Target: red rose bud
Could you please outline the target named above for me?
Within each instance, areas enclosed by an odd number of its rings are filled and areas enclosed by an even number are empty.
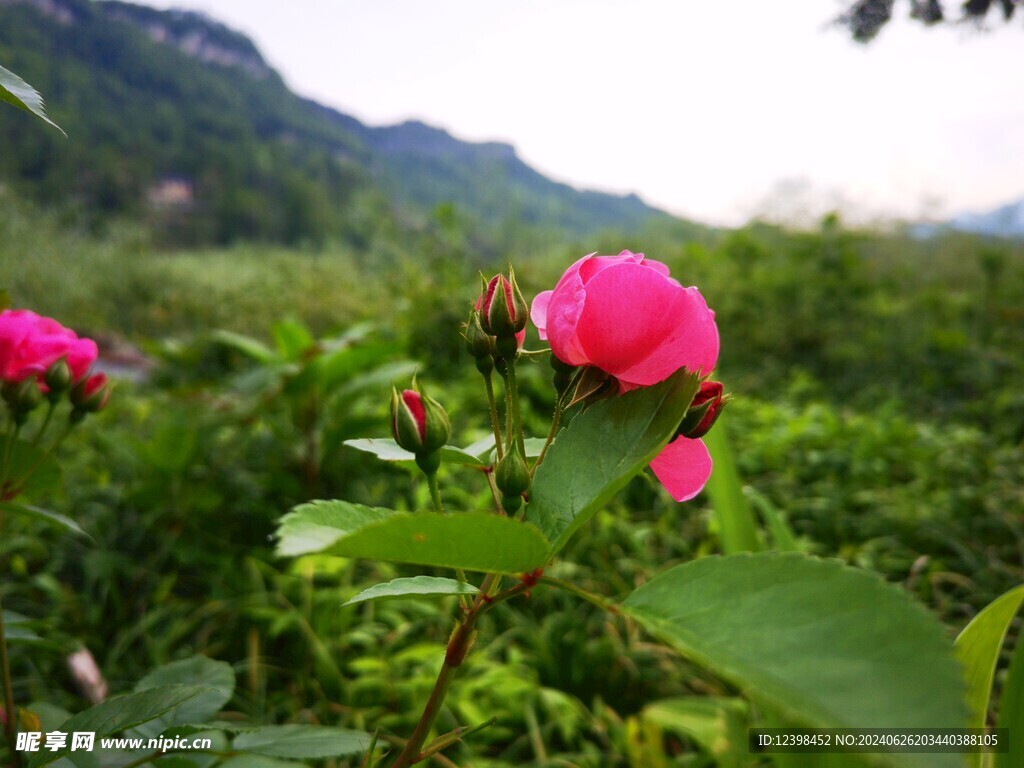
[[[501,275],[497,275],[488,282],[481,304],[481,319],[484,330],[499,338],[512,337],[524,330],[529,318],[529,309],[516,283],[514,273],[510,269],[510,280]]]
[[[400,394],[393,386],[391,408],[391,425],[394,438],[401,447],[419,456],[434,453],[447,443],[450,435],[450,426],[447,414],[439,403],[421,392],[414,381],[414,389],[403,390]]]
[[[728,402],[728,396],[723,394],[724,388],[720,382],[710,381],[704,381],[692,401],[690,407],[676,434],[693,439],[701,437],[709,431]]]
[[[104,373],[98,373],[78,381],[71,389],[70,398],[73,407],[73,411],[82,414],[99,412],[105,407],[109,398],[110,388],[107,377]]]

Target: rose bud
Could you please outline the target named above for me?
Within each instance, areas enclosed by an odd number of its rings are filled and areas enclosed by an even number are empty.
[[[512,515],[516,513],[522,504],[522,494],[529,489],[531,480],[528,466],[517,445],[514,440],[512,446],[496,467],[494,477],[497,488],[501,491],[503,508],[507,514]]]
[[[9,381],[4,383],[2,393],[3,399],[7,402],[16,424],[21,425],[27,421],[29,413],[37,408],[42,403],[42,394],[34,377],[30,377],[19,381]]]
[[[709,431],[728,402],[728,396],[723,394],[724,387],[720,382],[704,381],[695,396],[676,434],[692,439],[701,437]]]
[[[50,402],[56,404],[62,395],[70,389],[73,383],[73,373],[71,367],[66,358],[61,358],[49,366],[44,374],[43,381],[48,389],[47,396]]]
[[[391,418],[392,433],[397,443],[404,449],[418,455],[433,454],[446,444],[450,435],[450,426],[447,414],[443,408],[437,401],[425,394],[414,380],[413,389],[405,389],[400,394],[396,388],[392,387]]]
[[[81,420],[86,414],[99,412],[106,406],[110,393],[110,388],[107,377],[104,373],[98,373],[78,381],[71,389],[70,398],[73,407],[72,420]]]
[[[498,354],[505,358],[513,358],[522,342],[526,325],[529,318],[529,308],[516,283],[514,272],[510,269],[510,278],[498,274],[488,282],[480,302],[481,322],[484,330],[497,338]]]
[[[467,323],[464,336],[466,343],[467,349],[475,359],[476,367],[481,374],[487,375],[493,368],[493,362],[492,357],[495,345],[494,337],[487,333],[482,327],[479,310],[473,310]]]

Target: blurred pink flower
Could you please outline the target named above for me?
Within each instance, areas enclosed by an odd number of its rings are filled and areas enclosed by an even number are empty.
[[[669,276],[669,270],[663,263],[645,259],[644,255],[624,251],[617,256],[588,255],[570,266],[552,291],[544,291],[534,299],[530,314],[542,338],[549,341],[553,354],[568,365],[593,366],[617,378],[620,392],[658,383],[682,368],[708,376],[717,364],[719,337],[713,314],[696,287],[685,288]],[[711,472],[711,458],[702,441],[679,436],[651,462],[651,468],[676,501],[686,501],[701,491]]]
[[[47,369],[56,361],[65,357],[76,382],[83,378],[97,358],[97,346],[91,339],[79,338],[76,333],[50,318],[38,315],[28,310],[5,310],[0,315],[0,379],[7,381],[20,381],[34,375],[44,388],[43,377]]]

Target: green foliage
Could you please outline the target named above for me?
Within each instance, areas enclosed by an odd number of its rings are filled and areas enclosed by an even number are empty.
[[[730,554],[747,551],[760,551],[762,546],[758,536],[758,528],[755,517],[743,492],[742,485],[730,452],[724,428],[710,431],[704,438],[713,460],[714,469],[706,487],[707,492],[712,502],[720,532],[723,553]]]
[[[343,729],[294,724],[296,725],[265,726],[241,733],[235,737],[232,745],[234,749],[269,757],[302,759],[338,757],[366,751],[371,743],[369,734]]]
[[[655,725],[662,730],[692,738],[708,753],[721,768],[740,768],[745,763],[740,746],[748,737],[748,704],[739,698],[719,698],[709,697],[683,697],[660,700],[647,705],[641,713],[641,722]]]
[[[989,605],[973,619],[957,638],[956,643],[957,656],[964,668],[968,684],[967,701],[971,711],[970,726],[978,728],[984,727],[990,706],[993,676],[1004,639],[1012,621],[1024,603],[1024,586],[1020,586],[1006,593]],[[981,766],[981,754],[974,756],[973,765]]]
[[[570,424],[559,432],[547,456],[536,472],[525,518],[536,525],[550,541],[553,552],[558,552],[575,532],[582,526],[668,443],[683,417],[699,385],[697,376],[681,371],[660,384],[600,402],[575,416]]]
[[[733,684],[758,705],[786,723],[819,727],[873,727],[882,722],[888,727],[966,727],[961,671],[940,625],[904,595],[872,575],[829,562],[792,554],[746,554],[703,559],[673,568],[637,589],[623,604],[623,610],[661,638]],[[959,755],[900,753],[887,757],[890,765],[959,766]]]
[[[61,476],[60,468],[55,460],[45,451],[28,440],[17,439],[9,434],[0,438],[0,456],[4,457],[4,478],[7,484],[1,490],[3,499],[15,499],[44,491],[60,484]]]
[[[73,521],[96,541],[58,535],[59,529],[27,514],[3,514],[4,604],[26,618],[13,625],[25,638],[11,647],[18,701],[42,699],[75,712],[84,706],[64,673],[62,654],[85,644],[117,692],[159,665],[202,653],[233,664],[240,676],[224,718],[235,724],[316,722],[365,732],[408,733],[438,671],[458,597],[377,599],[338,609],[372,585],[451,571],[319,554],[274,561],[270,538],[279,512],[311,498],[302,470],[306,445],[293,408],[314,378],[342,389],[365,374],[365,389],[319,412],[320,491],[419,518],[430,499],[404,469],[342,446],[346,439],[385,432],[389,367],[404,356],[428,360],[437,395],[452,412],[455,442],[479,461],[491,461],[486,421],[472,421],[484,398],[456,334],[474,295],[463,276],[486,249],[464,210],[440,211],[435,226],[413,234],[392,232],[365,246],[341,245],[317,253],[252,248],[160,254],[137,229],[115,228],[102,240],[68,227],[66,218],[17,203],[8,192],[0,209],[0,268],[18,306],[31,306],[96,336],[126,337],[159,363],[137,384],[121,382],[114,403],[87,433],[72,434],[60,456],[67,482],[37,502]],[[667,261],[686,284],[697,283],[716,310],[724,342],[719,377],[738,395],[710,436],[728,437],[736,471],[729,494],[747,501],[763,545],[814,552],[878,572],[934,609],[952,634],[999,596],[1024,581],[1022,421],[1019,303],[1024,274],[1021,247],[954,236],[930,242],[830,229],[800,234],[759,226],[687,244],[675,228],[624,243],[620,232],[595,246],[614,253],[625,244]],[[529,600],[509,601],[480,622],[480,639],[436,724],[440,732],[499,715],[498,723],[451,749],[453,762],[492,767],[567,762],[579,765],[725,765],[737,755],[708,747],[699,712],[742,693],[732,679],[680,659],[629,622],[540,583]],[[682,507],[671,502],[648,475],[629,480],[568,542],[545,572],[615,603],[668,568],[727,548],[718,488]],[[990,717],[1013,724],[1023,676],[1019,643],[996,656]],[[566,261],[593,248],[574,245],[528,247],[533,257],[516,273],[536,289],[548,287]],[[552,408],[547,365],[524,363],[521,380],[526,422],[537,435]],[[461,491],[460,480],[478,473],[452,464],[439,473],[446,506],[473,511],[491,505],[490,493]],[[304,366],[347,336],[351,361],[367,368]],[[651,703],[690,698],[685,723]],[[261,768],[278,759],[251,755],[227,761]],[[374,332],[341,330],[373,316]]]
[[[371,454],[384,461],[395,462],[415,462],[415,454],[401,448],[392,438],[358,438],[344,441],[346,446]],[[453,446],[445,446],[439,450],[442,463],[446,463],[480,468],[486,466],[485,462],[479,457],[479,453],[466,449],[460,449]],[[490,443],[493,447],[493,437]]]
[[[60,725],[65,733],[84,732],[94,732],[97,740],[150,721],[177,707],[181,706],[207,692],[206,688],[201,686],[172,684],[153,687],[109,699],[66,720]],[[57,750],[45,750],[32,754],[27,762],[28,768],[42,768],[71,753],[72,742],[69,737],[65,746]]]
[[[200,656],[190,658],[164,665],[145,676],[135,685],[135,691],[140,692],[166,685],[188,685],[201,686],[204,690],[197,696],[152,720],[147,721],[136,728],[135,732],[144,736],[156,736],[175,726],[198,725],[211,721],[231,699],[235,689],[235,675],[229,664]]]
[[[427,512],[413,515],[377,508],[368,508],[342,501],[319,501],[297,507],[282,519],[278,534],[278,554],[293,555],[324,551],[346,556],[477,571],[520,573],[542,566],[549,556],[547,543],[538,530],[531,525],[486,513],[463,513],[445,516]]]
[[[59,130],[63,131],[46,116],[42,98],[38,92],[16,74],[0,66],[0,100],[26,111]]]
[[[357,595],[344,603],[344,605],[351,605],[367,601],[417,596],[471,595],[479,593],[479,589],[470,584],[452,579],[426,576],[395,579],[386,583],[375,585],[362,591]]]
[[[1018,637],[1002,691],[997,722],[997,727],[1006,728],[1011,732],[1024,719],[1024,645]],[[1020,764],[1024,758],[1024,746],[1019,739],[1012,739],[1008,752],[996,754],[994,761],[996,768],[1009,768]]]

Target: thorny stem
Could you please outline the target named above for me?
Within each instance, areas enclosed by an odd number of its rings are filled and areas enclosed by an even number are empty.
[[[16,712],[14,702],[12,679],[10,669],[3,615],[2,596],[0,596],[0,672],[2,676],[4,693],[5,724],[4,729],[13,768],[19,768],[22,758],[16,750],[15,731]]]
[[[445,514],[445,512],[441,498],[436,476],[436,472],[426,474],[432,501],[436,511],[440,514]]]
[[[521,455],[525,457],[525,446],[524,442],[518,388],[514,360],[507,365],[506,386],[510,394],[510,406],[512,413],[512,436],[510,436],[510,444],[513,437],[517,443],[520,450]]]
[[[492,375],[490,371],[483,375],[484,379],[488,402],[492,427],[495,439],[496,455],[499,462],[503,456],[503,450],[500,425],[497,408],[496,400],[494,394]]]
[[[500,495],[494,477],[494,471],[492,467],[488,467],[485,472],[486,477],[495,503],[496,513],[502,516],[508,516],[502,507]]]
[[[431,497],[434,507],[438,514],[444,515],[445,511],[443,505],[437,480],[437,476],[436,472],[426,474]],[[464,584],[467,580],[463,569],[459,568],[456,571],[457,579]],[[470,608],[466,595],[460,595],[460,601],[466,611]]]
[[[503,592],[493,594],[500,581],[500,576],[496,574],[487,574],[472,608],[457,626],[446,647],[445,659],[434,686],[415,729],[391,768],[407,768],[427,757],[420,752],[440,711],[454,677],[472,646],[476,635],[475,625],[479,617],[497,605],[531,589],[539,577],[533,574]]]
[[[565,409],[561,397],[556,402],[551,426],[544,445],[536,461],[530,471],[531,478],[543,461],[550,446],[554,439],[560,425],[561,417]]]

